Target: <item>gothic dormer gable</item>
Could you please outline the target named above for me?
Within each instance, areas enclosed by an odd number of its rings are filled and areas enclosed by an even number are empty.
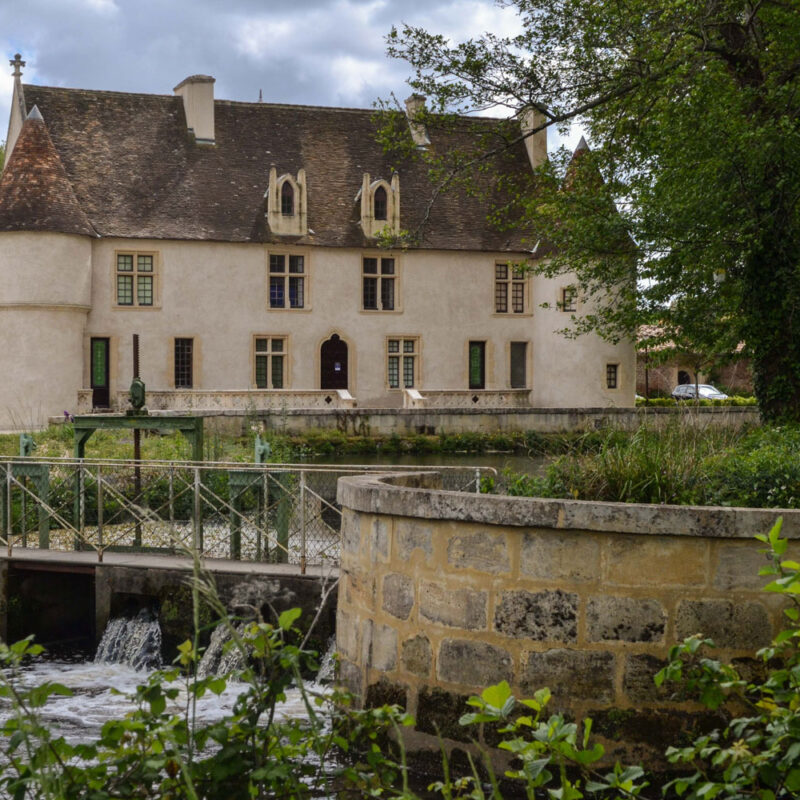
[[[307,216],[307,195],[305,169],[300,169],[295,177],[287,172],[278,176],[277,168],[273,166],[270,170],[267,194],[267,221],[271,232],[278,235],[297,236],[306,235],[308,231]]]
[[[391,182],[381,179],[371,180],[369,173],[364,173],[361,188],[356,197],[360,204],[360,223],[365,237],[372,239],[377,238],[383,234],[398,235],[400,230],[400,200],[399,177],[397,173],[392,174]]]

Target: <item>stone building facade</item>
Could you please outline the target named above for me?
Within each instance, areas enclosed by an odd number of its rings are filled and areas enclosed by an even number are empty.
[[[577,298],[562,310],[569,278],[547,279],[519,268],[541,256],[534,232],[492,227],[486,214],[504,201],[501,175],[522,174],[547,155],[543,132],[513,147],[479,178],[481,192],[449,191],[430,204],[433,187],[422,159],[383,152],[373,111],[214,100],[214,78],[196,75],[180,83],[171,95],[130,94],[23,85],[17,56],[5,170],[0,181],[0,334],[1,338],[0,428],[42,426],[51,414],[123,407],[133,373],[131,339],[140,334],[141,376],[161,408],[201,412],[208,406],[243,410],[308,408],[461,407],[604,407],[633,405],[636,360],[632,343],[609,344],[592,335],[571,341],[556,333],[586,308]],[[418,148],[452,149],[474,138],[473,127],[412,123],[420,97],[408,102],[408,131]],[[507,121],[479,121],[486,132]]]

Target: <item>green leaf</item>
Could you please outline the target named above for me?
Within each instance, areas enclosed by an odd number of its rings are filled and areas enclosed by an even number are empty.
[[[301,616],[302,612],[301,608],[293,608],[287,610],[280,614],[278,622],[280,628],[285,631],[290,630],[295,621]]]

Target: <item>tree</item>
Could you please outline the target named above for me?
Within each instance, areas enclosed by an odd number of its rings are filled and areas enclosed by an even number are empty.
[[[547,242],[549,257],[533,268],[548,275],[576,271],[581,290],[595,299],[598,312],[578,322],[577,333],[592,328],[607,337],[632,336],[641,322],[660,323],[666,331],[682,330],[684,338],[712,339],[718,347],[744,341],[753,363],[756,394],[765,419],[800,419],[800,1],[720,0],[508,0],[521,21],[522,33],[507,39],[491,34],[454,46],[440,36],[409,26],[390,32],[387,51],[413,67],[412,87],[429,98],[429,121],[498,105],[519,118],[527,107],[539,111],[541,121],[529,133],[575,120],[585,128],[593,147],[574,156],[559,151],[528,180],[511,187],[508,207],[491,210],[499,219],[513,208],[529,227],[531,242]],[[435,144],[426,154],[440,183],[450,182],[467,167],[476,167],[492,148],[519,146],[518,137],[508,136],[504,142],[484,140],[484,154],[435,153]]]

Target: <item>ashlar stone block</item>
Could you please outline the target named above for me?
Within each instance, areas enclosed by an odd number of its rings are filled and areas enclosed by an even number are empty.
[[[410,577],[397,573],[392,573],[385,576],[383,580],[383,609],[393,616],[404,620],[408,619],[414,604],[414,582]]]
[[[613,538],[607,542],[602,576],[606,585],[649,586],[655,581],[661,586],[703,586],[706,579],[706,558],[708,543],[701,540],[688,537],[672,538],[661,536],[640,536],[626,535]]]
[[[373,562],[381,561],[386,562],[389,556],[389,525],[386,519],[377,517],[372,520],[370,531],[371,557]]]
[[[420,589],[420,614],[429,621],[448,626],[473,630],[486,629],[488,593],[467,588],[455,589],[433,582],[422,582]]]
[[[495,611],[494,626],[497,631],[508,636],[544,641],[574,642],[577,638],[577,621],[578,595],[558,590],[533,593],[522,590],[503,592]]]
[[[451,566],[461,569],[472,569],[493,574],[509,572],[509,559],[508,548],[505,534],[486,531],[477,531],[473,533],[467,533],[453,536],[448,543],[447,559]]]
[[[580,700],[591,700],[598,703],[611,703],[614,699],[614,677],[615,659],[612,653],[596,651],[582,651],[566,649],[552,649],[542,652],[530,652],[526,654],[521,680],[521,687],[528,696],[542,687],[548,687],[554,699],[559,701]]]
[[[343,555],[358,555],[361,551],[361,515],[357,512],[345,511],[342,518],[341,533],[341,547]]]
[[[524,533],[522,537],[520,569],[521,576],[544,580],[563,580],[577,582],[586,582],[598,579],[600,574],[600,544],[598,538],[588,534],[563,531],[548,533],[530,531]]]
[[[737,604],[724,600],[687,600],[680,603],[676,616],[676,634],[679,640],[698,633],[713,640],[717,646],[738,649],[755,649],[768,645],[772,638],[772,628],[769,616],[762,603],[754,602]]]
[[[362,640],[362,663],[366,669],[370,667],[383,671],[390,671],[395,669],[397,664],[398,638],[397,632],[393,627],[375,623],[371,620],[366,620],[363,625]]]
[[[654,599],[604,596],[589,599],[587,611],[587,633],[589,641],[659,642],[663,641],[666,625],[667,615],[660,602]]]
[[[667,699],[674,688],[665,683],[659,687],[655,686],[654,677],[667,663],[663,660],[649,654],[633,654],[626,657],[623,679],[623,690],[630,701],[635,703],[659,701]]]
[[[437,666],[439,679],[449,682],[477,687],[484,687],[505,680],[512,683],[512,657],[506,650],[484,642],[458,639],[444,639],[440,645]]]
[[[432,555],[433,548],[432,539],[432,526],[412,521],[399,519],[395,521],[394,530],[397,557],[403,561],[408,561],[416,549],[424,554],[426,559]]]
[[[357,661],[359,655],[358,636],[358,632],[360,621],[358,617],[347,613],[340,608],[337,610],[336,625],[336,647],[338,652],[344,657],[353,661]]]
[[[401,648],[401,662],[404,669],[414,674],[422,677],[426,677],[430,676],[432,665],[432,650],[430,642],[427,637],[421,634],[403,642]]]
[[[716,589],[723,591],[732,591],[743,590],[760,591],[766,583],[765,577],[758,574],[760,569],[770,563],[766,554],[760,552],[758,543],[748,543],[743,546],[728,545],[720,548],[714,573],[713,584]]]

